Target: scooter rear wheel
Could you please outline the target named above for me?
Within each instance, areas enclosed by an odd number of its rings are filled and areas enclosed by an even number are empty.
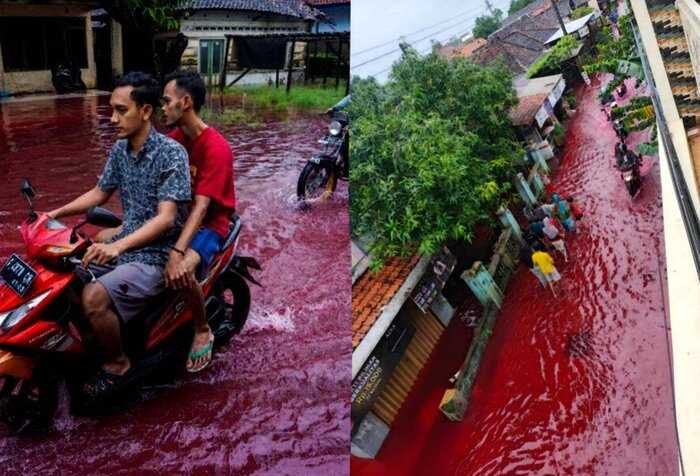
[[[240,332],[244,326],[247,320],[251,303],[250,290],[245,280],[237,274],[229,271],[223,274],[218,280],[216,290],[216,295],[219,299],[223,308],[224,313],[218,313],[210,317],[209,324],[215,337],[215,346],[225,345],[230,339],[234,335]]]

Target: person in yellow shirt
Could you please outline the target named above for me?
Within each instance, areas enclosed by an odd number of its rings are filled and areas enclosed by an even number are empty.
[[[545,278],[554,297],[557,298],[557,295],[553,285],[561,279],[560,275],[554,264],[554,261],[551,255],[543,250],[543,248],[538,242],[533,247],[534,251],[532,255],[532,260],[535,266],[541,271]]]

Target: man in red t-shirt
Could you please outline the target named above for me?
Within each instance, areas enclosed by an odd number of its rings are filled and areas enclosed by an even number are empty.
[[[210,364],[214,337],[207,323],[203,294],[197,279],[203,278],[216,253],[220,251],[228,233],[232,214],[235,208],[235,198],[233,176],[233,155],[229,144],[221,134],[203,122],[198,113],[205,99],[206,87],[200,75],[193,72],[177,72],[166,77],[162,100],[162,108],[168,125],[178,126],[168,135],[184,146],[188,152],[194,199],[190,214],[175,245],[171,251],[165,271],[165,281],[167,286],[188,292],[194,317],[195,333],[187,364],[187,371],[198,372]]]

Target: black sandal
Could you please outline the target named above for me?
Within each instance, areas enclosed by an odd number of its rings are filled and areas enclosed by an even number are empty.
[[[127,385],[131,376],[132,369],[130,369],[123,375],[115,374],[107,371],[101,368],[96,375],[83,385],[83,393],[90,398],[97,398],[112,395],[116,393]]]

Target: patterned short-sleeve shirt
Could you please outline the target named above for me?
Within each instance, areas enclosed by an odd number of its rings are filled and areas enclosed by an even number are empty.
[[[177,202],[178,212],[175,226],[151,243],[141,248],[128,251],[118,258],[118,264],[136,262],[163,267],[167,261],[169,251],[176,241],[186,218],[191,197],[191,190],[188,160],[186,151],[180,144],[151,128],[150,133],[138,154],[133,154],[127,139],[118,140],[111,149],[108,159],[97,185],[102,190],[108,193],[118,189],[123,210],[123,231],[112,239],[117,240],[134,232],[157,214],[158,203],[165,201]]]

